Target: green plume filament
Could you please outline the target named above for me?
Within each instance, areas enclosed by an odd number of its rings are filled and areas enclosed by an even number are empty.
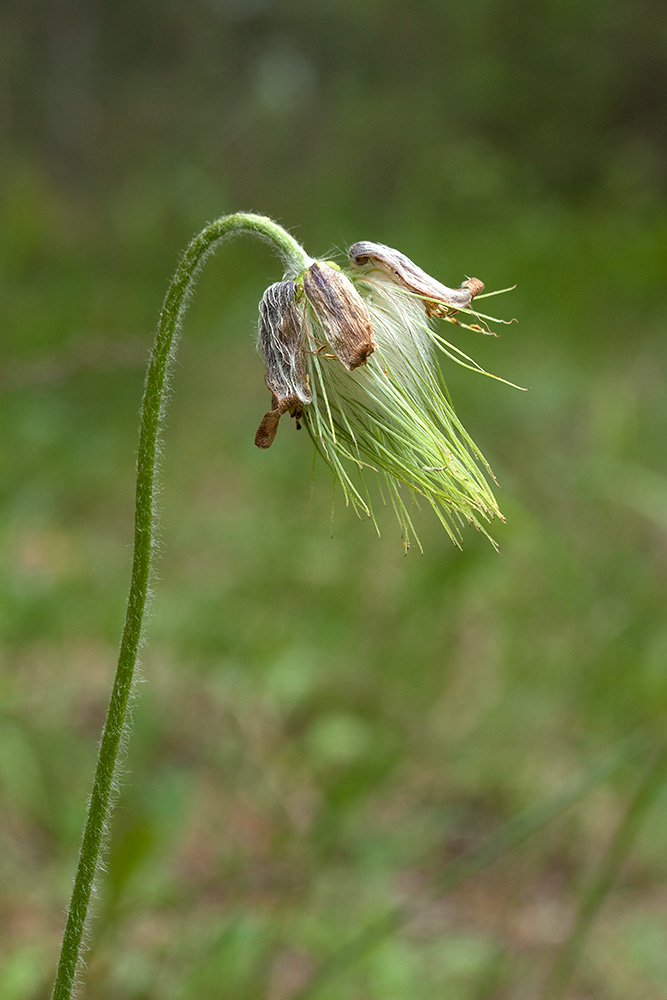
[[[461,545],[461,529],[468,523],[488,535],[485,523],[502,517],[486,476],[493,479],[491,470],[454,411],[434,357],[434,347],[441,347],[441,338],[430,328],[420,299],[376,276],[374,280],[358,279],[354,286],[360,291],[372,319],[376,348],[365,364],[347,372],[327,342],[310,307],[305,309],[306,365],[313,400],[303,411],[303,420],[317,448],[341,486],[347,503],[376,523],[365,475],[377,472],[381,486],[389,487],[389,498],[401,524],[406,546],[415,534],[410,511],[416,498],[421,497],[432,507],[454,544]],[[454,361],[470,366],[455,354],[448,352]],[[406,487],[408,504],[400,489]]]

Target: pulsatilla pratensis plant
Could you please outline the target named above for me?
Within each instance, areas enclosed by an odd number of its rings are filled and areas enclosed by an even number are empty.
[[[359,242],[351,246],[346,270],[331,261],[312,259],[287,231],[266,217],[240,212],[221,218],[205,227],[185,250],[164,301],[145,383],[137,464],[134,549],[130,590],[115,679],[100,746],[53,995],[56,1000],[70,999],[80,963],[89,907],[111,809],[148,596],[154,535],[157,456],[168,373],[182,319],[199,271],[206,257],[223,238],[245,231],[266,240],[283,257],[284,279],[268,287],[260,303],[259,346],[264,359],[272,406],[262,419],[254,441],[261,448],[272,446],[281,417],[288,414],[307,431],[349,502],[360,514],[376,521],[366,480],[369,474],[379,477],[382,496],[392,504],[400,522],[406,548],[413,533],[411,500],[422,497],[434,510],[454,543],[460,544],[462,526],[470,524],[486,533],[485,524],[501,515],[488,480],[492,478],[489,467],[455,413],[434,358],[437,349],[457,363],[487,375],[467,354],[444,338],[432,324],[435,319],[488,334],[493,318],[472,309],[473,300],[481,297],[485,285],[469,277],[459,288],[449,288],[432,278],[401,253],[379,243]]]

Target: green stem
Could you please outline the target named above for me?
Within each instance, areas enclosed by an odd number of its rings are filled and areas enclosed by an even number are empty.
[[[288,273],[295,276],[312,262],[303,249],[282,227],[265,217],[243,212],[223,217],[207,225],[185,250],[167,293],[162,309],[147,374],[141,411],[141,422],[137,464],[134,545],[130,589],[116,672],[106,720],[98,752],[97,766],[90,798],[52,999],[69,1000],[74,986],[95,878],[113,803],[116,770],[128,720],[128,705],[133,686],[138,649],[141,639],[149,589],[155,522],[155,496],[159,435],[165,407],[165,387],[179,329],[198,273],[206,257],[222,239],[239,232],[248,232],[268,241],[282,257]]]

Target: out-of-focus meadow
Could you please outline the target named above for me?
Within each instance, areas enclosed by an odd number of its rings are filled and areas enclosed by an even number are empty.
[[[3,1000],[38,1000],[49,992],[122,621],[129,574],[137,416],[146,361],[161,300],[181,249],[206,220],[240,208],[263,212],[286,224],[315,256],[367,239],[394,245],[449,285],[475,274],[491,289],[518,283],[515,292],[491,301],[502,316],[520,318],[496,340],[461,330],[457,344],[491,370],[531,389],[526,394],[452,366],[443,369],[458,412],[494,467],[507,524],[496,529],[500,554],[472,530],[458,552],[426,509],[415,522],[426,553],[405,554],[391,511],[380,517],[381,538],[338,501],[331,518],[331,478],[306,437],[285,423],[269,453],[256,450],[252,435],[269,402],[253,340],[259,296],[280,271],[266,247],[236,240],[209,262],[185,323],[165,438],[160,562],[132,736],[91,936],[82,996],[103,1000],[290,1000],[297,997],[391,1000],[536,998],[598,862],[627,809],[645,759],[631,760],[571,809],[449,893],[437,888],[445,867],[521,810],[586,775],[600,755],[637,729],[658,742],[667,712],[667,395],[665,391],[667,278],[667,7],[649,0],[425,2],[220,0],[191,4],[7,1],[0,12],[0,242],[2,518],[0,772],[0,995]],[[589,936],[568,996],[574,1000],[649,1000],[667,996],[667,795],[656,802]],[[398,907],[407,915],[323,976],[317,970]]]

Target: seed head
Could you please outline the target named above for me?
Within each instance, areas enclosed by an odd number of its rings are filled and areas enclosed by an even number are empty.
[[[332,470],[348,502],[362,515],[376,521],[365,478],[370,471],[379,478],[383,501],[391,503],[402,526],[406,548],[413,532],[412,505],[419,496],[431,505],[455,544],[460,544],[462,524],[470,523],[487,534],[484,522],[502,517],[488,480],[493,478],[489,466],[455,414],[435,358],[435,348],[459,364],[487,375],[469,356],[443,338],[430,324],[434,316],[473,330],[485,330],[482,326],[453,319],[456,310],[470,310],[472,299],[485,288],[481,280],[470,277],[456,290],[440,283],[398,251],[377,243],[359,242],[350,247],[351,270],[344,272],[330,262],[314,261],[297,280],[279,282],[268,289],[261,302],[258,343],[265,360],[267,384],[272,394],[272,408],[263,418],[255,439],[260,448],[271,446],[281,414],[288,413],[307,429],[318,451]]]

